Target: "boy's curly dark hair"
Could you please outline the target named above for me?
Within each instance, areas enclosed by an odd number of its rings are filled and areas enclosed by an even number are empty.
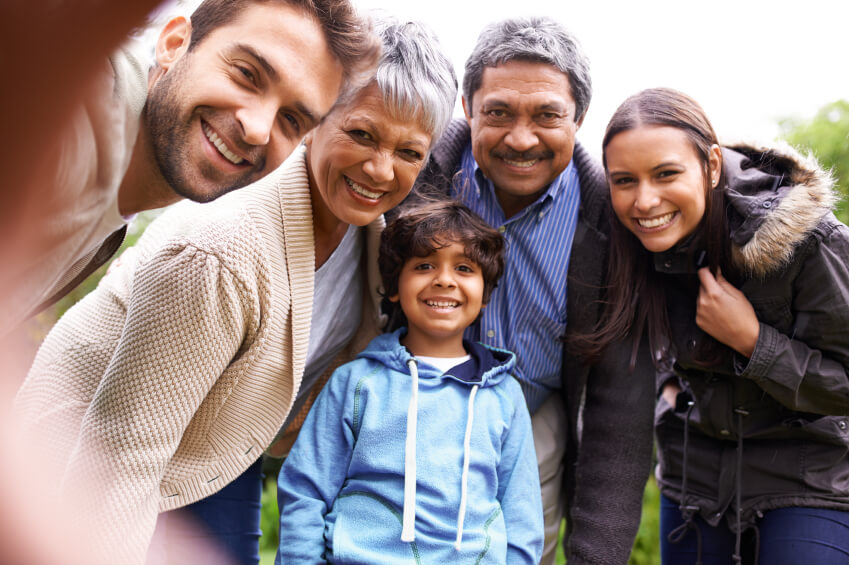
[[[484,284],[482,303],[487,304],[491,294],[504,270],[504,239],[499,233],[463,204],[454,200],[419,200],[413,204],[404,206],[384,230],[381,237],[378,262],[385,299],[398,294],[400,274],[405,263],[413,257],[424,257],[445,246],[456,243],[464,246],[466,256],[480,267]],[[389,303],[392,310],[390,320],[400,321],[405,319],[398,303]],[[391,326],[399,325],[391,322]]]

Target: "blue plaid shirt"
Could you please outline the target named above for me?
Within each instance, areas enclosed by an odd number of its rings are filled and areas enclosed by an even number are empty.
[[[571,162],[536,201],[507,220],[495,195],[493,184],[478,167],[469,144],[463,154],[460,173],[455,178],[451,193],[503,234],[507,243],[505,271],[483,312],[481,320],[466,331],[466,338],[514,351],[517,355],[516,376],[523,390],[529,411],[533,414],[550,394],[561,387],[562,341],[566,325],[566,285],[570,254],[577,222],[580,200],[580,187],[576,167]]]

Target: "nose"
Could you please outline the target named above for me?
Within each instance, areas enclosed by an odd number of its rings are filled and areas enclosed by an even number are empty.
[[[236,118],[241,127],[243,138],[246,143],[257,146],[263,146],[269,144],[271,132],[273,128],[277,113],[277,107],[269,103],[264,103],[258,101],[242,106],[236,113]]]
[[[446,265],[437,268],[434,273],[433,286],[444,287],[449,288],[455,286],[454,273],[453,269],[450,266]]]
[[[539,139],[529,123],[525,123],[517,122],[510,130],[504,140],[506,145],[515,151],[522,152],[529,150],[539,144]]]
[[[660,195],[656,189],[648,183],[640,183],[636,191],[634,205],[635,209],[641,212],[648,212],[657,207],[661,201]]]
[[[394,178],[394,162],[392,156],[385,151],[378,150],[373,152],[371,156],[363,163],[363,171],[371,180],[377,184],[391,182]]]

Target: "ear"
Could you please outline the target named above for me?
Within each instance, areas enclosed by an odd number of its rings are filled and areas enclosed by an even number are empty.
[[[389,301],[395,303],[399,302],[400,298],[398,294],[396,294],[386,297]]]
[[[180,16],[172,19],[164,26],[157,41],[155,51],[155,56],[158,67],[162,69],[163,73],[168,71],[176,61],[180,59],[188,49],[191,38],[191,22],[184,17]]]
[[[315,128],[313,128],[306,133],[303,139],[303,141],[304,145],[308,148],[310,148],[313,140]]]
[[[708,166],[709,164],[709,177],[711,180],[711,188],[717,188],[718,183],[721,176],[722,168],[722,156],[721,149],[718,144],[713,144],[709,151]]]
[[[472,109],[465,96],[461,97],[461,101],[466,121],[471,126],[472,115],[471,114]]]

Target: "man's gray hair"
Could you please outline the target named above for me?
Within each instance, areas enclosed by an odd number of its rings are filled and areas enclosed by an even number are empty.
[[[385,17],[375,23],[376,30],[382,41],[383,51],[378,63],[374,80],[383,96],[388,112],[396,119],[418,121],[431,135],[431,148],[446,129],[452,115],[457,95],[458,85],[453,65],[442,49],[433,33],[421,23],[415,22],[399,23]]]
[[[483,29],[472,53],[466,62],[463,83],[463,92],[470,112],[474,93],[480,88],[484,69],[497,66],[512,60],[547,63],[568,76],[576,107],[575,122],[579,121],[587,111],[592,95],[592,86],[588,59],[576,38],[557,21],[546,17],[522,17],[509,19],[490,24]]]

